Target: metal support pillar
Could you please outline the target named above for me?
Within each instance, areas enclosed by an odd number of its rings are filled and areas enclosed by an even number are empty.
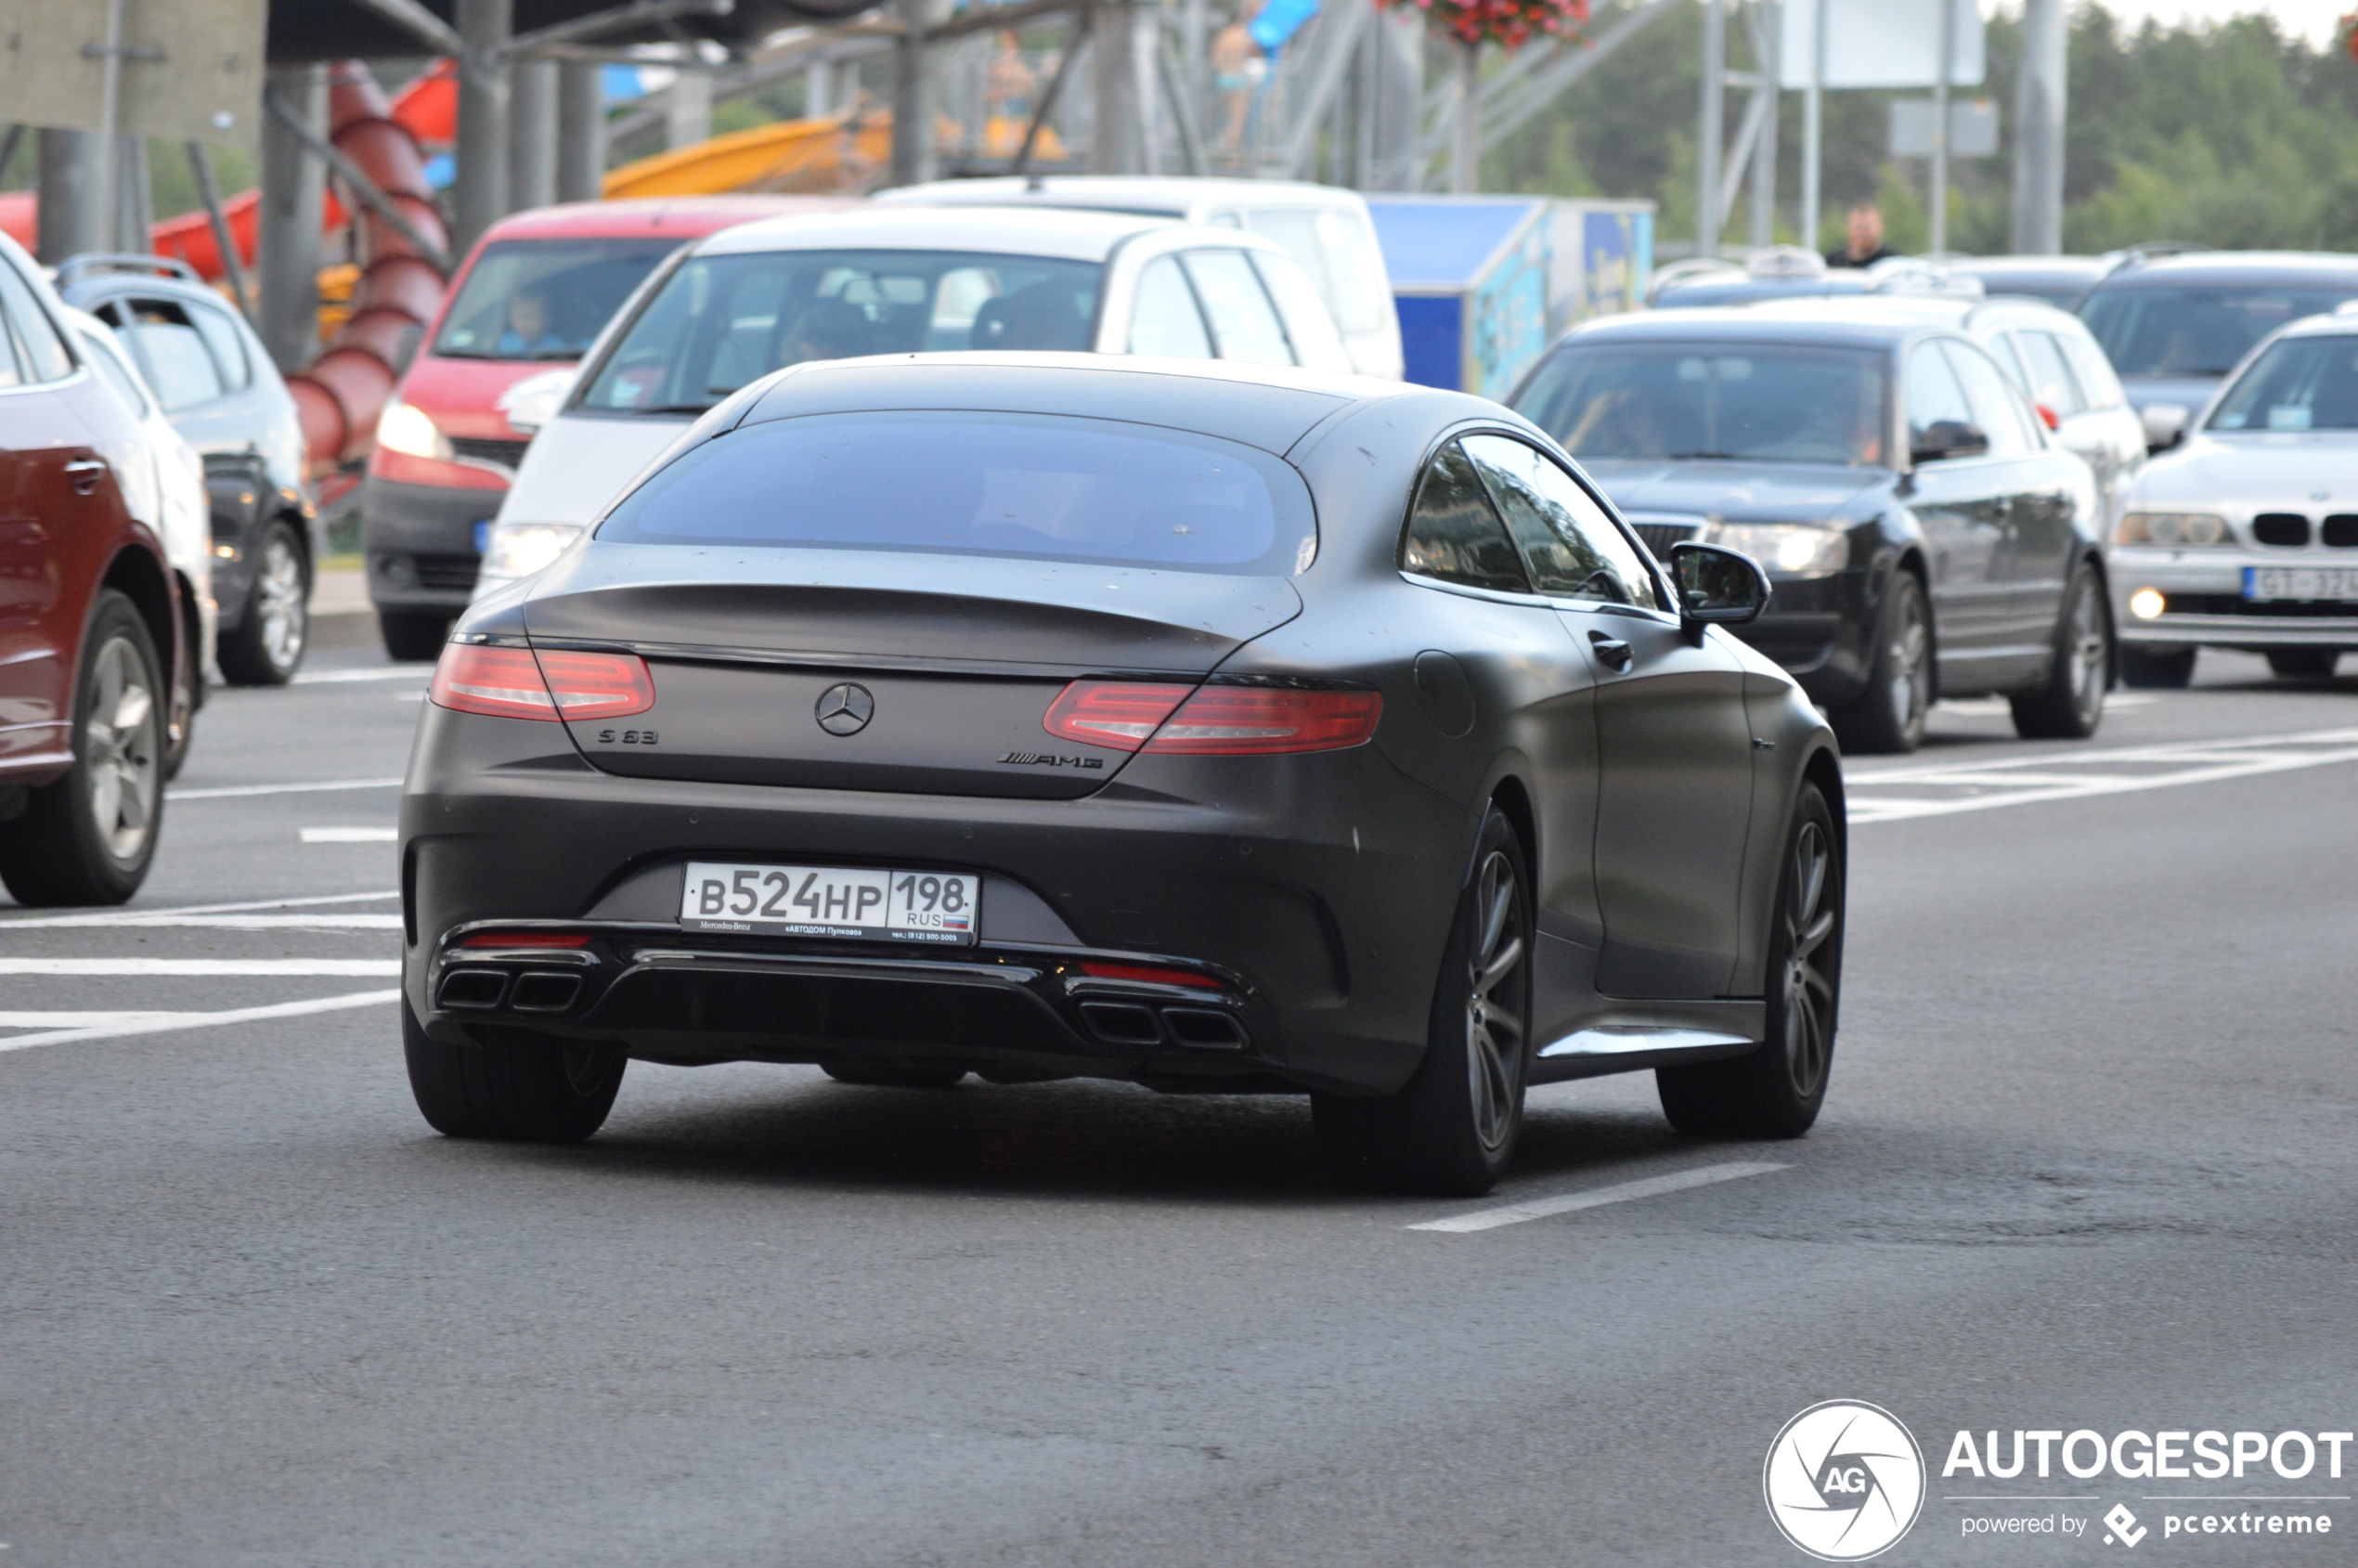
[[[1808,81],[1804,98],[1802,178],[1802,243],[1815,250],[1820,243],[1822,222],[1822,135],[1823,81],[1827,58],[1826,37],[1827,0],[1793,0],[1814,7]]]
[[[667,90],[667,149],[675,149],[699,145],[712,136],[712,80],[705,70],[681,67]]]
[[[256,264],[258,330],[273,360],[283,372],[306,365],[317,350],[317,288],[326,176],[325,165],[308,150],[300,136],[274,115],[265,115],[262,126],[260,211]],[[326,131],[328,89],[324,66],[273,67],[267,73],[267,85],[309,129],[323,138]]]
[[[1930,253],[1937,257],[1948,253],[1948,188],[1949,185],[1950,77],[1953,73],[1954,23],[1955,0],[1941,0],[1938,8],[1937,71],[1934,90],[1932,169],[1930,182]]]
[[[151,248],[154,219],[149,144],[144,137],[124,136],[119,144],[116,209],[119,216],[114,248],[128,253],[145,253]]]
[[[101,248],[114,252],[128,251],[123,218],[123,139],[122,134],[122,110],[124,0],[106,0],[106,17],[102,62],[97,177],[92,198],[100,214]],[[143,235],[138,250],[146,249]]]
[[[1717,257],[1720,246],[1720,164],[1725,134],[1726,21],[1725,0],[1705,0],[1702,94],[1698,144],[1698,198],[1696,255],[1704,257]]]
[[[1422,172],[1417,151],[1424,94],[1425,13],[1410,6],[1383,10],[1372,24],[1377,42],[1376,66],[1370,92],[1371,171],[1368,188],[1384,191],[1414,191],[1422,184]]]
[[[930,55],[926,31],[931,20],[932,0],[897,0],[897,16],[903,31],[896,37],[893,58],[893,119],[888,184],[896,187],[923,183],[938,177],[939,153]]]
[[[1091,52],[1095,76],[1091,137],[1092,172],[1102,175],[1134,175],[1147,173],[1147,151],[1139,108],[1143,85],[1137,69],[1140,58],[1137,39],[1143,25],[1134,0],[1095,0]]]
[[[2020,254],[2061,253],[2067,72],[2068,19],[2064,0],[2025,0],[2021,24],[2022,54],[2018,71],[2012,250]]]
[[[1477,189],[1480,140],[1479,104],[1479,45],[1457,43],[1453,63],[1452,136],[1449,188],[1452,194],[1471,195]]]
[[[1781,63],[1780,49],[1781,6],[1776,0],[1754,0],[1753,19],[1757,65],[1764,81],[1758,91],[1767,96],[1768,109],[1755,145],[1751,186],[1750,244],[1758,249],[1774,243],[1779,124],[1781,98],[1779,84]]]
[[[513,0],[458,0],[456,19],[466,48],[460,60],[460,101],[453,253],[465,254],[488,228],[508,213],[509,90],[503,53],[512,35]]]
[[[76,253],[105,249],[106,213],[97,203],[100,138],[97,133],[45,128],[38,133],[39,161],[37,182],[38,259],[52,266]]]
[[[223,267],[224,279],[228,284],[238,310],[253,325],[254,318],[254,300],[247,280],[243,261],[223,206],[208,148],[202,143],[192,140],[184,145]]]
[[[560,141],[558,131],[558,63],[552,59],[527,58],[515,61],[511,69],[510,141],[508,205],[516,211],[550,205],[555,201]]]
[[[559,65],[555,200],[564,202],[599,200],[606,163],[606,145],[602,64],[591,61],[567,60]]]
[[[834,66],[823,55],[814,56],[805,68],[803,116],[807,118],[827,118],[836,112],[833,90]]]

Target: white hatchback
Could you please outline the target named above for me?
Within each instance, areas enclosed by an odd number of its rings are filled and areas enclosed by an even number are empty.
[[[761,221],[725,230],[685,247],[647,279],[591,346],[569,392],[526,451],[490,534],[474,597],[544,568],[695,418],[744,384],[793,363],[915,352],[1052,350],[1144,355],[1350,371],[1353,363],[1315,284],[1282,245],[1249,232],[1103,212],[906,207]]]

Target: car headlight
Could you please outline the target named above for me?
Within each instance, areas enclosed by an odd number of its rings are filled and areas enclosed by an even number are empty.
[[[1849,542],[1847,534],[1836,528],[1813,525],[1721,523],[1711,530],[1709,541],[1748,554],[1780,575],[1790,577],[1820,577],[1840,571],[1849,564]]]
[[[516,578],[533,575],[550,565],[583,530],[577,524],[497,523],[491,529],[481,571],[485,577]]]
[[[2124,515],[2115,533],[2116,543],[2176,549],[2235,546],[2236,542],[2223,517],[2213,513],[2195,512],[2131,511]]]
[[[376,435],[377,446],[390,451],[421,458],[450,460],[454,454],[449,444],[426,413],[397,399],[388,402],[379,421]]]

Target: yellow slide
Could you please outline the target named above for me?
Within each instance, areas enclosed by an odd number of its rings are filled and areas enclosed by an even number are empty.
[[[890,161],[891,113],[887,110],[830,118],[795,120],[757,126],[627,164],[605,175],[602,195],[613,199],[750,192],[797,194],[853,193],[863,189]],[[983,149],[991,156],[1010,157],[1020,145],[1025,122],[994,117],[986,127]],[[1066,152],[1054,132],[1043,127],[1033,152],[1043,164],[1061,161]],[[955,122],[942,118],[939,129],[946,151],[956,147],[964,133]]]

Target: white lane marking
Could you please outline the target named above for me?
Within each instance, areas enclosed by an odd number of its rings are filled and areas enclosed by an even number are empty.
[[[401,972],[397,959],[334,959],[314,958],[271,959],[59,958],[0,958],[0,975],[144,977],[296,976],[395,977]]]
[[[71,916],[0,923],[0,931],[18,927],[66,927],[83,928],[151,928],[180,927],[246,931],[297,929],[320,931],[400,929],[403,918],[395,913],[322,912],[301,914],[257,914],[212,915],[174,914],[103,916]]]
[[[180,907],[159,911],[123,911],[0,920],[0,930],[24,927],[94,927],[179,922],[177,917],[397,899],[396,889],[329,895],[298,896],[255,901]]]
[[[407,667],[373,667],[297,673],[292,679],[292,684],[316,684],[358,682],[409,679],[420,681],[421,686],[432,679],[433,667],[429,665],[414,665]]]
[[[378,778],[167,790],[167,801],[198,800],[252,797],[281,794],[398,787],[404,781],[400,776]]]
[[[1947,815],[2049,801],[2111,796],[2281,772],[2358,760],[2358,729],[2343,728],[2270,736],[2242,737],[2124,747],[2045,751],[1978,763],[1928,764],[1850,773],[1845,782],[1850,790],[1871,792],[1878,788],[1972,789],[1973,794],[1916,797],[1851,793],[1847,803],[1851,824]]]
[[[40,1033],[0,1039],[0,1054],[49,1045],[310,1015],[397,1001],[402,993],[396,989],[208,1013],[173,1014],[119,1025],[54,1030]]]
[[[1560,1214],[1776,1172],[1789,1168],[1783,1163],[1737,1161],[1703,1166],[1662,1175],[1490,1209],[1408,1225],[1407,1229],[1461,1234],[1478,1232]]]
[[[21,1029],[100,1027],[181,1017],[178,1013],[153,1010],[118,1011],[0,1011],[0,1028]]]
[[[397,829],[390,826],[316,826],[300,829],[301,842],[307,844],[336,843],[373,843],[395,842],[397,838]]]

